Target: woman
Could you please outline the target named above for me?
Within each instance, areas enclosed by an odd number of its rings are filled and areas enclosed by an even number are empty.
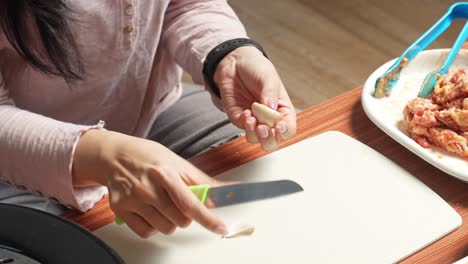
[[[252,143],[260,143],[265,150],[272,151],[281,139],[288,138],[295,134],[296,120],[294,108],[274,67],[265,56],[260,46],[248,39],[241,23],[225,1],[167,0],[156,1],[6,0],[0,2],[0,128],[0,178],[7,182],[0,185],[0,201],[27,205],[60,214],[65,208],[30,193],[38,194],[85,212],[109,192],[111,209],[134,231],[143,238],[158,232],[170,234],[178,227],[186,227],[194,220],[213,232],[221,234],[227,232],[224,223],[198,201],[186,186],[200,183],[221,184],[207,176],[184,159],[236,137],[244,130]],[[250,106],[255,100],[281,112],[283,119],[271,127],[261,124],[251,115]],[[211,94],[201,89],[181,86],[182,69],[190,73],[195,83],[206,85]],[[213,107],[212,101],[225,114]]]

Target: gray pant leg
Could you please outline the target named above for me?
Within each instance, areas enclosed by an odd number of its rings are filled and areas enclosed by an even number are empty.
[[[160,115],[154,123],[148,137],[147,138],[162,144],[184,158],[189,158],[203,152],[213,148],[238,137],[242,135],[243,131],[232,124],[229,120],[226,114],[218,110],[212,103],[209,93],[199,86],[185,84],[182,96],[174,105]]]

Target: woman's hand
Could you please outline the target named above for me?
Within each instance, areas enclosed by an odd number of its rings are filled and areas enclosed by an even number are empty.
[[[214,79],[220,89],[223,106],[232,123],[246,131],[246,138],[251,143],[260,143],[265,151],[271,151],[275,150],[281,139],[286,139],[292,137],[296,131],[296,115],[295,110],[282,82],[272,63],[256,48],[247,46],[238,48],[227,55],[218,65],[214,77]],[[253,102],[258,102],[278,111],[283,115],[283,119],[277,122],[274,127],[270,127],[264,124],[259,124],[258,120],[252,115],[251,107]]]
[[[187,227],[193,219],[206,228],[218,234],[226,234],[226,228],[224,223],[205,207],[189,189],[187,185],[208,184],[215,187],[220,183],[205,174],[188,162],[158,143],[114,132],[99,130],[90,130],[81,136],[74,156],[73,167],[73,181],[75,186],[84,186],[98,183],[108,187],[110,196],[110,206],[114,213],[125,222],[138,235],[145,238],[158,232],[169,234],[173,233],[177,227]]]

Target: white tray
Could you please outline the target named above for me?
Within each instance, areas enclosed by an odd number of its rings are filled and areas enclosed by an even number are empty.
[[[375,81],[379,77],[391,66],[396,59],[386,63],[373,72],[367,80],[363,88],[362,98],[362,104],[365,112],[370,119],[382,130],[402,145],[432,165],[447,173],[464,181],[468,182],[468,161],[447,152],[439,148],[435,147],[428,149],[422,147],[407,135],[403,127],[403,110],[408,101],[416,97],[423,80],[428,73],[440,67],[448,54],[449,49],[426,50],[419,54],[402,70],[398,84],[394,88],[390,96],[383,98],[376,98],[372,95],[374,91]],[[462,50],[453,63],[451,69],[462,68],[468,68],[468,50]]]
[[[255,225],[255,231],[251,236],[223,239],[208,232],[195,223],[183,230],[179,230],[171,236],[157,235],[148,239],[141,239],[134,235],[126,225],[109,224],[94,233],[122,256],[127,264],[189,264],[193,263],[216,264],[266,263],[271,264],[321,264],[350,263],[366,264],[395,263],[444,236],[459,227],[462,222],[461,216],[433,191],[405,170],[384,156],[360,142],[339,132],[330,131],[299,142],[218,175],[218,179],[241,182],[286,179],[294,180],[304,188],[303,192],[276,198],[214,209],[213,212],[228,224],[245,223]]]

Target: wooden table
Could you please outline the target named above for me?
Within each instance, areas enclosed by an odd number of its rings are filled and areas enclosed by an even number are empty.
[[[355,138],[387,156],[418,178],[437,193],[455,209],[463,217],[463,224],[460,228],[413,255],[400,263],[452,263],[468,255],[468,184],[448,175],[429,164],[407,150],[381,131],[368,119],[363,110],[360,102],[361,88],[357,88],[335,98],[306,110],[298,114],[298,128],[297,135],[292,139],[282,143],[280,147],[284,147],[307,138],[329,130],[337,130]],[[243,137],[230,142],[220,147],[191,159],[192,163],[210,175],[215,175],[265,155],[258,147],[248,144]],[[63,216],[84,226],[92,231],[112,222],[114,217],[108,205],[107,196],[91,210],[84,214],[73,212],[68,213]]]

